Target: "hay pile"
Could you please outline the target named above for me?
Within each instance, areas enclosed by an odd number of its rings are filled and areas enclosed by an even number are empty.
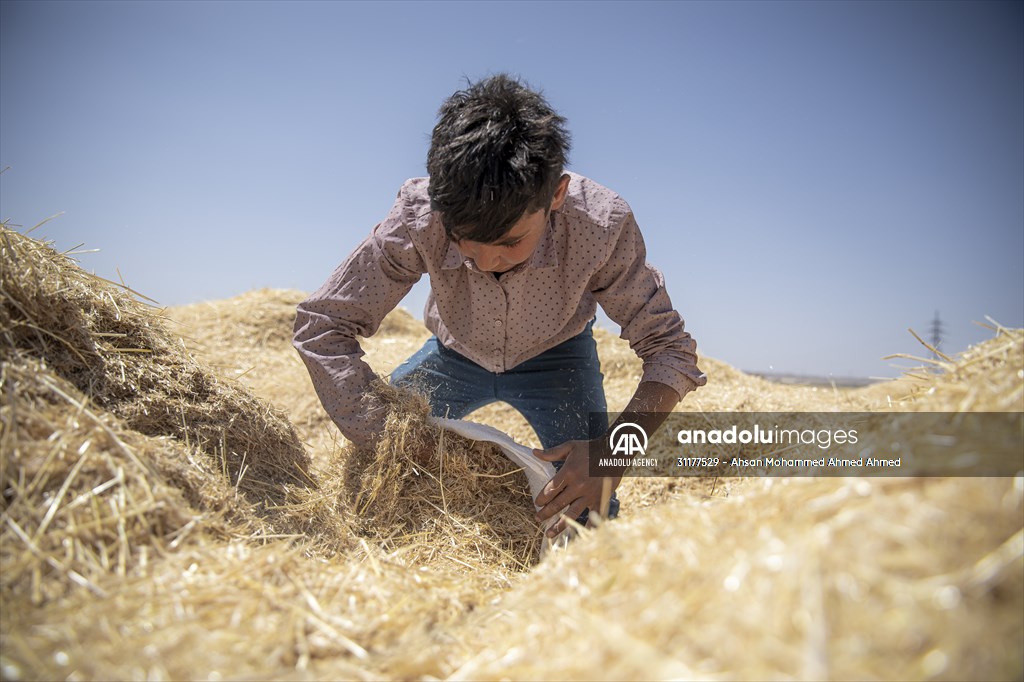
[[[171,341],[157,315],[118,286],[87,274],[48,246],[4,228],[0,234],[0,361],[3,507],[2,589],[5,597],[28,596],[38,605],[77,586],[102,595],[99,585],[107,575],[126,576],[169,547],[177,547],[200,530],[219,536],[267,537],[303,531],[305,519],[280,513],[292,490],[309,487],[309,461],[286,418],[247,393],[207,372]]]
[[[525,474],[491,444],[472,442],[429,423],[430,407],[423,397],[380,384],[374,388],[378,399],[389,408],[381,437],[374,450],[355,449],[347,455],[345,483],[351,508],[363,532],[379,540],[386,549],[399,549],[411,565],[436,565],[442,561],[454,561],[477,577],[499,575],[507,583],[506,572],[523,572],[533,565],[539,556],[542,538],[540,527],[533,519],[533,506]],[[436,444],[423,450],[423,444]]]
[[[0,280],[3,286],[0,326],[3,336],[0,358],[6,367],[37,361],[42,371],[62,379],[89,397],[89,404],[122,420],[128,428],[153,437],[172,437],[223,461],[223,465],[237,480],[246,452],[254,455],[243,467],[248,470],[250,483],[238,486],[260,502],[265,495],[274,496],[273,484],[302,483],[310,462],[297,442],[291,425],[280,413],[269,412],[261,402],[199,366],[168,334],[159,316],[118,286],[88,274],[44,244],[3,228]]]
[[[525,477],[492,449],[439,434],[426,420],[425,404],[382,386],[377,389],[391,404],[384,441],[374,452],[353,450],[333,434],[288,340],[298,292],[260,291],[226,301],[170,310],[174,325],[121,289],[84,273],[48,246],[3,229],[0,333],[3,506],[0,533],[0,673],[6,679],[566,679],[739,678],[1020,679],[1024,636],[1024,479],[629,479],[620,487],[624,516],[593,531],[538,564]],[[707,359],[709,385],[683,403],[687,410],[1019,410],[1024,380],[1024,331],[999,329],[994,339],[951,361],[945,372],[852,391],[773,385]],[[426,333],[400,312],[365,346],[371,366],[383,375],[421,345]],[[640,365],[621,341],[597,332],[611,409],[626,405]],[[530,444],[533,434],[520,418],[497,407],[474,415]]]
[[[438,566],[463,574],[469,572],[482,584],[508,585],[511,575],[528,569],[537,559],[541,538],[534,522],[525,476],[493,446],[472,442],[453,434],[445,434],[428,422],[429,408],[420,396],[390,388],[384,381],[374,387],[379,402],[388,406],[382,438],[373,452],[347,447],[320,406],[307,373],[290,342],[296,306],[305,296],[297,291],[263,289],[226,300],[180,307],[169,311],[190,352],[251,388],[276,406],[288,412],[303,439],[310,447],[321,487],[340,490],[339,498],[358,533],[386,552],[398,551],[408,564]],[[400,308],[385,318],[376,337],[362,341],[372,367],[383,376],[389,373],[428,337],[426,329]],[[426,457],[416,459],[414,451],[431,442],[439,446],[423,450]]]
[[[455,679],[517,679],[541,676],[562,679],[1016,679],[1021,676],[1022,596],[1021,489],[1019,479],[853,480],[788,479],[763,482],[729,498],[674,500],[606,526],[538,568],[495,607],[446,635],[461,646],[434,648],[449,653],[449,669]]]
[[[299,436],[315,460],[324,465],[337,456],[342,445],[339,432],[321,407],[305,368],[291,344],[291,338],[296,306],[307,296],[302,292],[284,289],[261,289],[228,299],[176,307],[168,311],[172,334],[182,338],[190,353],[223,375],[234,378],[253,392],[287,413]],[[424,326],[403,309],[396,309],[385,319],[375,337],[363,341],[366,359],[377,373],[386,376],[411,353],[408,348],[421,345],[429,335]]]
[[[315,468],[285,416],[232,380],[207,368],[170,334],[159,312],[139,302],[127,290],[88,274],[48,246],[4,228],[0,234],[3,302],[0,320],[3,401],[0,405],[3,497],[0,557],[4,678],[41,677],[192,677],[227,663],[228,675],[275,670],[275,676],[315,657],[338,653],[366,658],[367,648],[385,649],[410,632],[408,618],[430,625],[480,605],[486,585],[505,587],[535,561],[540,537],[531,517],[525,477],[490,447],[447,436],[429,460],[412,464],[400,448],[381,448],[368,463],[364,453],[334,451]],[[395,405],[384,443],[393,443],[430,428],[424,411],[408,412],[410,398],[391,391]],[[282,631],[295,635],[279,659],[253,660],[251,669],[232,661],[242,643],[279,636]],[[229,347],[252,354],[253,346],[287,344],[291,320],[283,333],[241,337],[228,329]],[[323,599],[327,589],[341,602],[328,602],[352,616],[340,630],[335,617],[309,605]],[[427,602],[409,601],[409,585],[445,589]],[[444,471],[456,471],[467,485],[441,485]],[[149,664],[125,656],[125,651],[145,651]],[[267,602],[284,605],[271,617],[261,613]],[[356,632],[362,645],[350,644],[341,631]],[[362,482],[386,475],[386,484],[363,487]],[[360,503],[364,516],[353,514],[350,504]],[[429,575],[410,567],[432,565]]]

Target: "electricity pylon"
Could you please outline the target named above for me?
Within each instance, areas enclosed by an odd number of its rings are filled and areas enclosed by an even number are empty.
[[[936,311],[930,327],[930,339],[932,347],[936,351],[940,351],[944,333],[944,326],[940,318],[939,311]],[[941,359],[938,352],[933,352],[936,360]]]

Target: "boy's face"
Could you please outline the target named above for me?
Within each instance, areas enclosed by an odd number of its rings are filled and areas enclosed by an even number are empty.
[[[547,226],[547,216],[550,210],[558,210],[564,204],[569,182],[569,176],[563,176],[557,188],[548,211],[541,210],[523,215],[502,239],[491,243],[484,243],[467,240],[460,240],[455,243],[462,256],[471,258],[481,271],[499,273],[507,272],[529,259],[535,250]]]

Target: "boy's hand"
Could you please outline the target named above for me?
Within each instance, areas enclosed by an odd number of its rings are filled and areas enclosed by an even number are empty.
[[[535,502],[540,508],[536,516],[537,522],[543,522],[565,509],[564,515],[546,533],[552,538],[566,528],[566,518],[577,519],[585,508],[600,513],[606,480],[611,483],[608,494],[617,488],[623,476],[589,477],[589,456],[600,457],[609,454],[606,436],[588,441],[569,441],[548,450],[533,450],[534,455],[545,461],[564,461],[563,466],[544,487]],[[648,433],[654,433],[680,400],[680,395],[672,387],[653,381],[642,381],[617,422],[626,421],[635,422]]]
[[[547,531],[548,537],[555,537],[567,526],[566,518],[576,520],[585,509],[590,509],[592,514],[600,512],[605,478],[589,476],[589,459],[591,451],[604,446],[603,439],[591,441],[569,441],[548,450],[533,450],[534,455],[545,461],[564,461],[563,466],[544,487],[534,502],[541,508],[536,515],[536,520],[541,523],[565,510],[562,516]],[[611,477],[611,491],[618,487],[621,477]]]

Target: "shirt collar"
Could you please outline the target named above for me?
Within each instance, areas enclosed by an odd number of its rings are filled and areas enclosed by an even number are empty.
[[[448,240],[448,246],[446,254],[442,263],[442,269],[457,269],[462,266],[463,262],[469,259],[464,259],[462,255],[453,241]]]

